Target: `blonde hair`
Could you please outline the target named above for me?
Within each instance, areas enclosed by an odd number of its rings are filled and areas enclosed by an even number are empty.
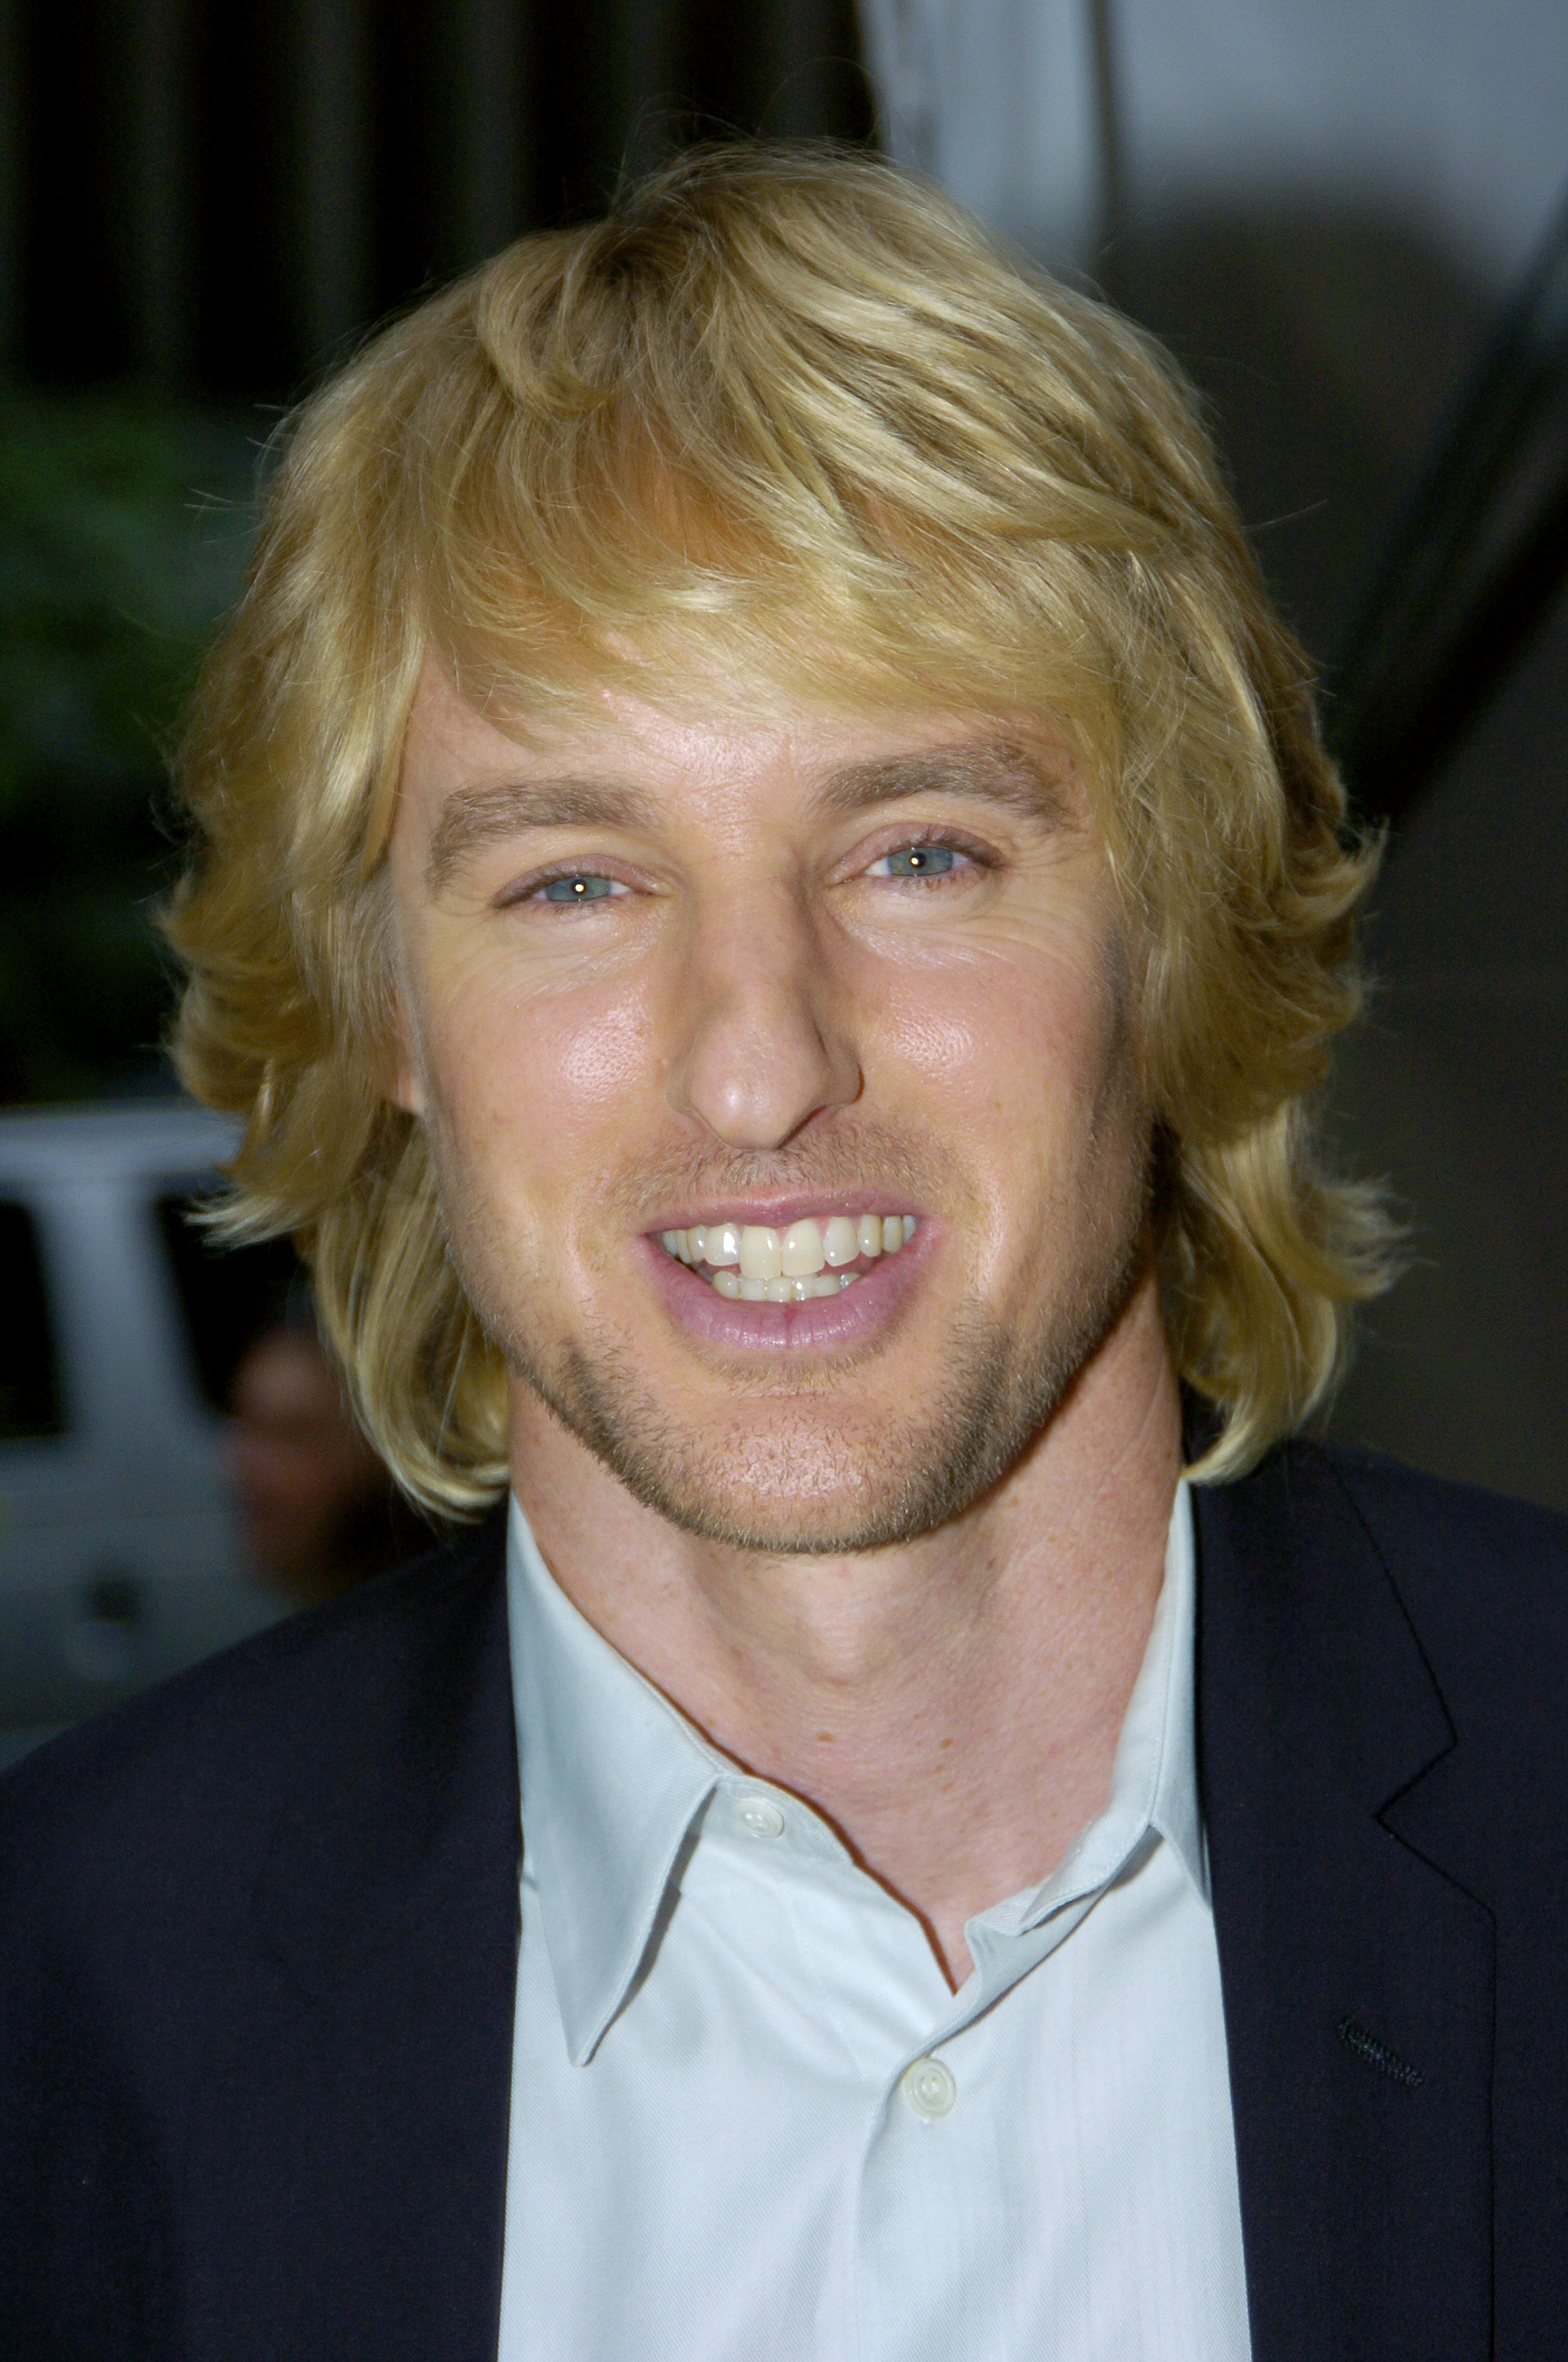
[[[447,1510],[476,1508],[504,1483],[504,1372],[450,1264],[423,1128],[385,1098],[394,1038],[385,865],[404,729],[422,666],[434,654],[474,703],[519,715],[576,712],[594,682],[677,700],[703,660],[851,708],[869,699],[1046,715],[1074,745],[1095,800],[1135,954],[1146,1082],[1156,1116],[1154,1222],[1169,1335],[1181,1375],[1219,1414],[1199,1475],[1235,1475],[1326,1400],[1343,1359],[1347,1307],[1385,1281],[1389,1239],[1374,1198],[1320,1170],[1311,1114],[1331,1038],[1359,1006],[1353,922],[1376,854],[1347,832],[1344,796],[1319,738],[1306,659],[1272,610],[1187,389],[1164,354],[1125,319],[1003,256],[940,193],[864,154],[729,148],[686,156],[628,193],[604,223],[529,237],[382,333],[298,414],[281,448],[243,600],[204,670],[180,767],[195,849],[165,923],[189,975],[175,1036],[180,1072],[197,1097],[245,1118],[226,1226],[237,1236],[293,1232],[312,1262],[322,1319],[371,1438],[414,1497]]]

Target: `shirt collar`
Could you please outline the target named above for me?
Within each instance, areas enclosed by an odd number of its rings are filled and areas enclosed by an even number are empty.
[[[727,1763],[584,1618],[553,1580],[514,1496],[509,1520],[507,1584],[525,1874],[533,1874],[569,2053],[580,2065],[590,2056],[632,1984],[690,1831]]]
[[[517,1732],[525,1875],[533,1877],[569,2056],[580,2065],[590,2057],[632,1987],[679,1865],[716,1785],[737,1771],[587,1622],[552,1579],[515,1497],[510,1510],[507,1577],[510,1643]],[[1034,1927],[1113,1879],[1153,1829],[1172,1845],[1199,1896],[1207,1901],[1207,1876],[1197,1788],[1193,1695],[1196,1570],[1188,1486],[1178,1484],[1167,1543],[1165,1573],[1149,1640],[1118,1743],[1110,1804],[1048,1881],[973,1922],[1001,1936]]]

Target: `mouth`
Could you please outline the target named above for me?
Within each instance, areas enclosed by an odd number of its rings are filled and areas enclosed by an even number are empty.
[[[782,1227],[727,1220],[663,1231],[656,1235],[665,1256],[687,1267],[722,1300],[784,1306],[835,1298],[846,1293],[888,1258],[901,1253],[915,1239],[921,1224],[915,1215],[870,1211],[857,1214],[824,1211],[798,1219]]]

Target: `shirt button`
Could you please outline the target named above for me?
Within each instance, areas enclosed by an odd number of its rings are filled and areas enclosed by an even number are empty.
[[[957,2095],[956,2081],[949,2069],[942,2060],[926,2056],[915,2061],[904,2071],[900,2086],[907,2103],[916,2114],[926,2120],[937,2120],[948,2114],[955,2106]]]
[[[783,1812],[767,1797],[748,1794],[737,1799],[733,1807],[733,1817],[737,1827],[748,1835],[761,1838],[775,1838],[783,1834],[786,1825]]]

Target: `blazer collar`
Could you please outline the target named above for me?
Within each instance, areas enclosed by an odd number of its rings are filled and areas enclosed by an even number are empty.
[[[1326,1452],[1303,1445],[1280,1451],[1242,1483],[1197,1491],[1199,1563],[1198,1755],[1227,2027],[1254,2353],[1260,2362],[1306,2362],[1365,2353],[1386,2362],[1469,2362],[1489,2352],[1492,1919],[1480,1903],[1396,1834],[1404,1806],[1433,1765],[1455,1749],[1457,1737],[1396,1585]]]

